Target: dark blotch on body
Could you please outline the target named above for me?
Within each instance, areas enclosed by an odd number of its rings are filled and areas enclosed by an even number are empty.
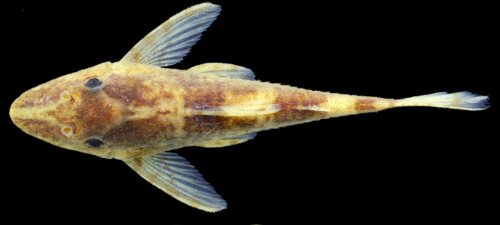
[[[82,93],[82,102],[80,106],[77,111],[76,116],[80,121],[87,135],[95,135],[99,134],[117,120],[118,114],[117,109],[113,108],[104,98],[91,91],[86,91]]]
[[[196,134],[216,132],[229,132],[232,130],[239,131],[253,128],[258,126],[257,121],[257,117],[231,117],[221,116],[199,115],[192,115],[194,116],[185,117],[185,125],[183,128],[183,130],[190,134]]]
[[[124,104],[128,105],[135,100],[140,94],[141,81],[134,77],[129,77],[111,76],[107,85],[103,89],[106,94],[110,97],[116,99],[123,102]]]
[[[277,113],[272,115],[274,123],[287,123],[302,122],[319,119],[328,118],[329,114],[326,112],[319,111],[305,110],[288,110],[286,111],[281,111]]]
[[[318,106],[328,101],[328,94],[308,91],[300,89],[295,89],[295,91],[287,89],[279,89],[278,95],[274,102],[276,104],[280,106],[281,110],[275,114],[272,115],[274,123],[285,123],[297,121],[305,121],[313,119],[318,119],[325,118],[329,115],[327,112],[323,112],[311,110],[298,110],[298,108],[302,108],[309,107]]]
[[[103,137],[104,140],[111,142],[117,145],[129,145],[140,146],[146,144],[146,143],[155,145],[154,144],[159,141],[165,141],[169,139],[169,137],[173,137],[173,133],[175,132],[175,127],[167,121],[159,120],[158,116],[147,119],[143,119],[127,121],[113,128],[106,133]]]
[[[376,109],[373,103],[377,100],[373,99],[370,99],[362,98],[363,99],[358,99],[355,103],[355,110],[358,111],[363,111],[374,110]]]
[[[301,89],[297,89],[293,90],[285,89],[280,88],[278,94],[277,98],[276,98],[274,103],[278,105],[283,109],[294,109],[298,107],[318,106],[328,101],[328,95],[324,93],[314,92],[309,91]]]
[[[194,108],[200,106],[215,107],[231,105],[233,100],[235,105],[239,102],[234,101],[239,97],[244,98],[257,92],[256,88],[249,85],[242,85],[236,86],[231,84],[235,80],[224,80],[214,81],[205,77],[192,76],[185,79],[179,79],[179,81],[185,89],[187,93],[184,100],[186,108]]]

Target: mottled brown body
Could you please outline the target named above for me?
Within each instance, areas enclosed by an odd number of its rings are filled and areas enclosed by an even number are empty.
[[[360,98],[356,96],[340,95],[307,90],[265,82],[217,77],[215,75],[161,68],[133,63],[119,62],[117,63],[106,63],[71,74],[73,79],[60,78],[42,85],[13,104],[13,110],[18,110],[13,119],[31,134],[51,143],[80,151],[84,150],[102,157],[124,159],[157,153],[162,151],[189,146],[201,145],[212,140],[241,135],[274,128],[326,118],[380,109],[375,98]],[[247,112],[234,115],[234,111],[243,110],[249,105],[255,108],[271,106],[277,110],[269,113],[257,113]],[[90,137],[101,138],[105,145],[99,151],[86,147],[83,143]],[[90,90],[82,85],[90,78],[98,78],[104,82],[100,90]]]
[[[170,18],[139,41],[119,62],[102,64],[54,79],[25,92],[15,100],[10,109],[10,116],[14,123],[26,133],[60,147],[106,158],[112,158],[121,160],[147,181],[183,203],[208,212],[217,212],[226,208],[227,203],[189,162],[177,153],[167,151],[188,146],[196,146],[208,148],[224,147],[239,144],[254,138],[257,132],[326,118],[372,112],[395,107],[414,106],[425,106],[475,111],[487,109],[489,97],[476,95],[469,92],[446,93],[442,92],[396,100],[371,97],[337,94],[306,90],[283,85],[256,81],[255,75],[250,69],[233,64],[216,62],[199,64],[186,70],[162,69],[180,62],[220,13],[220,6],[209,3],[202,3],[186,9]]]
[[[209,148],[222,147],[243,143],[255,137],[255,132],[332,117],[372,112],[395,107],[412,106],[425,106],[475,111],[486,109],[488,97],[476,95],[469,92],[446,93],[442,92],[396,100],[313,91],[277,84],[255,81],[255,75],[249,68],[227,63],[205,63],[194,66],[187,70],[163,69],[181,61],[220,13],[220,7],[210,3],[202,3],[186,9],[170,18],[148,34],[131,49],[119,62],[102,64],[54,79],[25,92],[15,100],[10,109],[10,117],[16,125],[28,134],[60,147],[107,158],[119,159],[152,184],[183,203],[208,212],[216,212],[227,208],[226,202],[190,163],[176,153],[167,151],[188,146],[197,146]]]

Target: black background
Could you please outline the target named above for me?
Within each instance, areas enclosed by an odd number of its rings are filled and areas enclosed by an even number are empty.
[[[303,219],[326,223],[343,221],[367,221],[398,222],[421,221],[450,222],[487,220],[498,216],[498,140],[497,105],[495,101],[498,82],[494,80],[498,73],[498,22],[492,6],[452,3],[430,4],[406,3],[388,4],[293,2],[286,4],[266,4],[253,1],[213,1],[223,6],[221,15],[184,60],[173,67],[183,69],[205,62],[227,62],[251,68],[260,80],[317,90],[353,94],[398,98],[443,91],[449,92],[466,90],[491,96],[492,108],[481,112],[470,112],[425,108],[401,108],[378,113],[333,119],[259,133],[253,141],[221,149],[186,148],[177,151],[190,161],[228,202],[228,210],[212,214],[189,207],[173,199],[141,178],[120,161],[103,159],[58,148],[26,135],[12,124],[8,116],[9,104],[25,90],[56,77],[106,61],[117,61],[143,36],[174,14],[201,1],[178,1],[152,5],[136,2],[111,5],[77,3],[50,5],[25,4],[4,8],[3,33],[2,93],[0,126],[2,130],[2,205],[7,207],[1,213],[4,219],[70,222],[83,220],[98,221],[105,218],[116,222],[138,220],[146,223],[156,220],[162,224],[198,222],[264,223]]]

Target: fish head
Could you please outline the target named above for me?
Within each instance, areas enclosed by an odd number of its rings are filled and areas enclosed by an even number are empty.
[[[99,138],[103,132],[109,129],[121,119],[121,108],[119,104],[110,100],[106,95],[103,90],[112,71],[112,63],[103,63],[96,66],[54,79],[31,89],[20,95],[12,104],[10,110],[10,116],[14,124],[26,133],[47,142],[60,147],[106,158],[110,158],[111,149]]]

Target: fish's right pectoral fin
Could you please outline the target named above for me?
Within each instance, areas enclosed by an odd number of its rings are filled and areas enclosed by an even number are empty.
[[[225,209],[227,205],[224,199],[216,193],[213,187],[208,183],[204,179],[200,173],[182,157],[175,153],[169,152],[165,152],[154,155],[136,158],[124,162],[146,180],[176,199],[192,207],[200,209],[209,212],[216,212]]]
[[[256,135],[256,133],[248,133],[250,134],[246,134],[237,136],[227,137],[225,138],[212,140],[208,142],[206,142],[202,144],[196,145],[200,147],[211,148],[218,148],[225,147],[238,144],[243,143],[254,138]]]
[[[194,72],[209,74],[221,77],[232,78],[236,78],[250,80],[255,80],[255,75],[252,70],[244,67],[232,64],[224,63],[205,63],[190,68],[187,70]]]
[[[217,5],[209,3],[202,3],[186,9],[175,15],[162,24],[147,35],[136,44],[121,60],[126,61],[151,65],[162,67],[173,65],[181,61],[189,52],[192,46],[200,39],[202,34],[212,23],[216,19],[220,12],[221,8]]]

